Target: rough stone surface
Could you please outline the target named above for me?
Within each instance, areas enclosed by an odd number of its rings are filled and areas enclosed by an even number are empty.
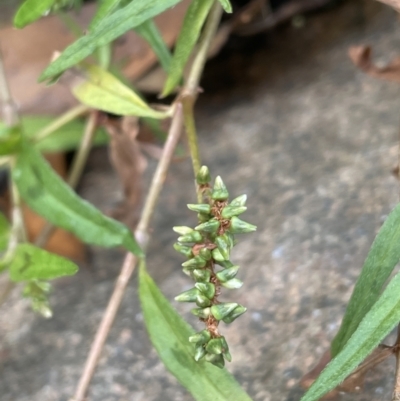
[[[224,328],[234,359],[228,367],[255,401],[298,401],[303,393],[298,381],[318,360],[336,333],[355,281],[374,237],[386,216],[399,199],[399,184],[389,171],[397,163],[399,87],[395,84],[372,79],[357,71],[346,56],[349,45],[368,43],[373,46],[378,62],[389,60],[400,47],[400,29],[396,16],[389,8],[370,2],[352,1],[332,10],[310,16],[301,30],[288,26],[267,35],[256,51],[241,54],[225,51],[219,61],[210,64],[205,81],[206,94],[202,95],[197,114],[202,153],[213,174],[222,176],[234,196],[247,192],[249,199],[246,220],[258,225],[258,233],[243,237],[235,249],[233,260],[242,267],[239,276],[246,284],[229,297],[249,307],[239,322]],[[59,282],[51,299],[55,318],[46,321],[32,314],[25,301],[16,294],[0,310],[0,392],[2,401],[67,401],[72,394],[99,320],[109,297],[123,256],[120,251],[90,248],[90,265],[71,280]],[[193,399],[163,367],[148,340],[138,302],[135,277],[127,292],[90,389],[89,401],[187,401]],[[194,202],[190,160],[172,166],[152,228],[153,237],[149,251],[149,270],[169,300],[191,283],[180,271],[181,258],[171,249],[176,235],[170,230],[173,225],[195,224],[193,213],[185,210],[185,204]],[[115,176],[105,161],[105,150],[95,150],[82,184],[81,194],[104,210],[112,207],[121,195]],[[393,360],[372,371],[361,394],[340,396],[342,401],[389,400],[393,381]],[[178,310],[197,327],[201,327],[189,314],[189,305],[177,305]],[[221,58],[226,57],[230,63],[223,65]],[[228,84],[232,88],[216,90]]]

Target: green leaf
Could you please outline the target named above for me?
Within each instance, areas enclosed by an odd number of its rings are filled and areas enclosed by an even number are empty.
[[[243,401],[251,401],[251,399],[244,391],[230,374],[226,370],[217,368],[205,361],[195,362],[194,357],[194,346],[187,339],[196,332],[178,315],[163,295],[147,272],[143,261],[140,266],[139,281],[139,295],[146,325],[151,340],[159,355],[166,367],[193,396],[198,401],[224,401],[228,400]]]
[[[383,287],[400,258],[400,205],[399,203],[389,215],[379,231],[373,243],[366,259],[362,270],[354,289],[339,331],[332,343],[331,350],[333,357],[337,355],[343,348],[357,328],[361,321],[378,299],[382,291]]]
[[[84,67],[85,77],[86,81],[78,85],[72,89],[73,94],[80,102],[96,109],[120,115],[133,115],[143,117],[164,118],[168,115],[163,112],[159,112],[152,109],[132,90],[121,82],[113,75],[97,66],[92,65]]]
[[[72,262],[64,258],[46,251],[30,244],[26,243],[17,246],[10,265],[9,268],[9,272],[11,280],[17,282],[31,280],[49,280],[64,276],[73,275],[78,271],[78,266]]]
[[[21,130],[19,126],[9,127],[4,125],[0,127],[0,156],[14,154],[18,152],[20,148],[22,138],[21,134]]]
[[[53,171],[49,165],[38,152],[28,144],[24,144],[22,150],[18,156],[15,167],[12,172],[12,177],[18,188],[22,197],[31,208],[53,224],[72,232],[84,242],[105,247],[123,246],[133,253],[139,256],[144,255],[128,228],[122,224],[104,215],[92,205],[81,198]]]
[[[94,52],[97,47],[104,45],[110,42],[149,19],[159,14],[180,2],[180,0],[136,0],[131,2],[126,6],[121,8],[102,20],[86,35],[76,41],[65,49],[63,53],[54,61],[48,67],[38,80],[42,81],[46,80],[58,75],[67,69],[78,63]]]
[[[26,0],[20,7],[17,12],[14,18],[14,26],[18,28],[22,28],[40,18],[50,11],[52,5],[58,1],[56,0]]]
[[[232,13],[232,6],[229,0],[219,0],[219,1],[225,12],[230,13]]]
[[[82,138],[84,127],[84,122],[79,120],[75,120],[66,124],[39,142],[35,144],[36,148],[43,152],[53,152],[74,150],[79,146]],[[23,116],[21,122],[24,135],[30,139],[34,138],[38,131],[44,128],[54,120],[54,117],[42,116]],[[109,137],[103,128],[98,128],[94,140],[94,145],[101,145],[109,142]],[[0,133],[6,127],[4,123],[0,121]],[[0,138],[0,149],[3,149],[2,144]]]
[[[99,4],[96,12],[90,23],[89,27],[89,31],[93,30],[102,20],[110,15],[119,8],[119,7],[122,2],[122,0],[102,0],[98,2]]]
[[[170,52],[163,39],[157,27],[152,19],[150,19],[142,24],[135,28],[135,31],[143,38],[147,41],[157,56],[164,70],[168,73],[172,57]]]
[[[10,231],[10,225],[8,221],[5,216],[1,213],[0,214],[0,252],[4,251],[7,248],[9,235]]]
[[[397,274],[389,284],[379,299],[366,315],[340,353],[330,362],[300,401],[312,401],[319,400],[322,396],[342,382],[378,345],[381,341],[393,328],[400,320],[400,274]]]
[[[201,29],[214,2],[214,0],[193,0],[190,5],[186,13],[184,20],[176,45],[169,71],[169,73],[161,96],[165,96],[171,93],[174,88],[179,84],[181,78],[187,61],[200,35]]]

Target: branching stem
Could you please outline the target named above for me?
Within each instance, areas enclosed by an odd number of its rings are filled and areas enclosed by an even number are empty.
[[[96,368],[96,366],[120,305],[127,286],[136,266],[137,259],[133,254],[128,253],[125,258],[119,275],[116,282],[115,287],[95,336],[73,399],[70,401],[83,401]],[[175,112],[171,124],[168,136],[164,146],[163,152],[152,181],[142,214],[141,218],[135,233],[135,237],[143,249],[146,248],[148,240],[148,230],[166,175],[181,133],[183,120],[182,111],[182,106],[178,103],[175,107]]]

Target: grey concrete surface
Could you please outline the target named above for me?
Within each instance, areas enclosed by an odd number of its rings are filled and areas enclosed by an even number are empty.
[[[383,63],[400,50],[400,27],[395,14],[388,8],[371,1],[351,1],[338,8],[307,18],[304,28],[285,27],[267,35],[261,48],[247,54],[222,54],[231,62],[226,67],[220,59],[210,64],[204,86],[210,90],[201,97],[197,114],[202,154],[212,173],[223,177],[233,195],[247,193],[249,198],[246,220],[259,225],[257,234],[245,236],[234,250],[233,260],[242,266],[239,276],[246,284],[228,297],[248,306],[248,312],[239,320],[223,330],[231,346],[234,361],[227,366],[255,401],[298,401],[303,393],[298,381],[318,360],[337,331],[348,299],[372,241],[385,217],[399,199],[399,184],[390,172],[398,159],[399,85],[372,79],[356,70],[347,57],[349,45],[368,43],[374,47],[377,61]],[[55,318],[46,321],[33,314],[16,293],[0,311],[0,401],[66,401],[72,395],[93,335],[111,292],[122,258],[121,251],[90,248],[91,264],[74,278],[58,284],[51,299]],[[192,398],[163,367],[147,338],[138,301],[135,278],[128,290],[91,387],[88,401],[188,401]],[[193,213],[185,210],[185,204],[194,201],[190,162],[186,160],[171,167],[152,229],[153,235],[149,251],[149,270],[167,297],[171,299],[190,284],[180,269],[181,258],[171,249],[176,235],[170,230],[173,225],[195,224]],[[81,187],[82,195],[103,209],[109,209],[121,195],[115,176],[105,160],[105,150],[94,151]],[[390,401],[394,361],[389,361],[369,374],[363,393],[356,395],[341,395],[340,401]],[[189,315],[189,305],[175,305],[182,314],[197,327],[202,327]],[[231,87],[217,90],[224,83]]]

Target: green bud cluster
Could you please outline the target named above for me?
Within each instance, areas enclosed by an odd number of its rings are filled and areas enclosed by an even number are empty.
[[[174,227],[173,230],[179,235],[178,242],[174,244],[174,249],[188,259],[182,264],[183,272],[192,278],[195,282],[194,287],[178,295],[175,300],[181,302],[194,302],[197,306],[190,311],[206,324],[206,328],[190,337],[189,341],[195,345],[195,360],[199,362],[201,358],[223,369],[226,360],[231,361],[231,356],[225,337],[219,333],[218,326],[221,321],[228,324],[232,322],[246,311],[246,307],[234,302],[222,302],[218,300],[222,287],[230,289],[238,289],[244,284],[236,276],[240,267],[230,262],[230,254],[235,243],[234,234],[248,233],[256,230],[256,226],[241,220],[238,216],[247,210],[246,204],[247,195],[242,195],[228,202],[229,193],[221,177],[216,178],[213,186],[210,185],[211,177],[207,167],[203,166],[199,171],[196,180],[203,197],[202,203],[187,205],[190,210],[196,212],[200,224],[193,228],[184,226]]]

